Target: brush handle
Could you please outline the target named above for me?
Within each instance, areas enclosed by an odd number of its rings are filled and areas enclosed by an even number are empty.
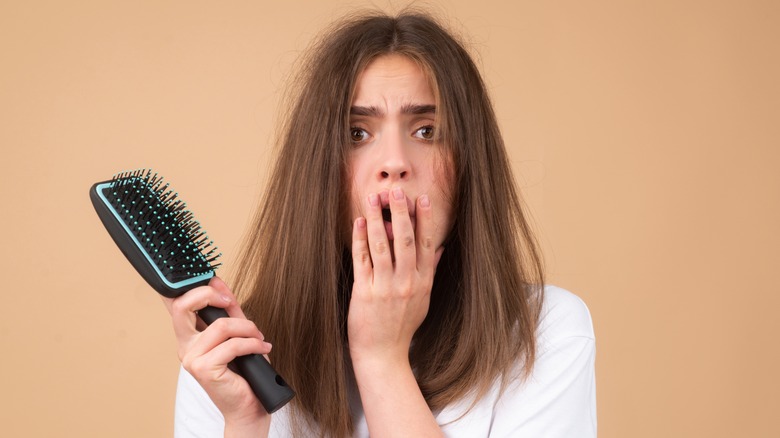
[[[257,354],[252,354],[238,357],[232,362],[237,366],[239,373],[249,384],[251,388],[265,409],[269,414],[274,412],[283,406],[293,398],[295,394],[278,373],[271,366],[264,356]],[[224,309],[208,306],[197,313],[201,319],[209,325],[218,319],[229,317]]]

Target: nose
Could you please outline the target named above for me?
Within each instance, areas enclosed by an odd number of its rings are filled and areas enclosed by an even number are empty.
[[[398,138],[388,138],[382,143],[381,151],[378,162],[377,179],[381,182],[393,182],[406,180],[410,177],[411,171],[411,163],[402,141]]]

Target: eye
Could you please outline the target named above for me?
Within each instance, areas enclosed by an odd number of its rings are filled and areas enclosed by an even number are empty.
[[[434,126],[430,125],[427,125],[420,128],[414,133],[414,137],[429,141],[434,140],[434,135],[435,133]]]
[[[350,139],[355,143],[359,143],[366,140],[368,137],[368,133],[363,129],[355,127],[351,127],[350,130]]]

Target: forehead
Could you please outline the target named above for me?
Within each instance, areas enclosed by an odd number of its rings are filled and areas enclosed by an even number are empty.
[[[399,104],[435,104],[435,98],[429,77],[419,63],[407,56],[397,54],[381,55],[370,62],[358,77],[353,100],[353,105],[382,106],[394,103]]]

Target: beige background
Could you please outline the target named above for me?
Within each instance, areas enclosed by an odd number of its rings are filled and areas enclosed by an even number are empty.
[[[433,3],[470,40],[490,88],[520,182],[544,244],[551,281],[576,292],[588,302],[595,322],[600,437],[779,437],[780,371],[780,280],[780,143],[780,3],[773,1],[549,1],[463,0]],[[155,294],[129,266],[101,226],[88,201],[88,186],[126,168],[155,167],[172,182],[222,249],[229,266],[267,171],[279,93],[297,55],[326,23],[361,4],[324,1],[263,2],[259,1],[1,1],[0,6],[0,121],[2,221],[2,304],[5,309],[0,321],[0,421],[4,436],[170,436],[178,362],[168,316]],[[386,9],[402,4],[378,1]]]

